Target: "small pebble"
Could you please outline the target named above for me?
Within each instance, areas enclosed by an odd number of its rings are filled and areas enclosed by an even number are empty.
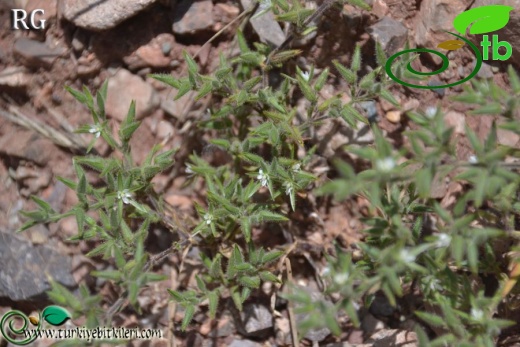
[[[161,45],[161,49],[164,56],[168,56],[171,51],[172,47],[171,43],[167,42],[166,42]]]
[[[366,101],[361,103],[361,105],[367,113],[367,118],[373,118],[377,116],[377,112],[376,103],[373,101]]]
[[[394,111],[390,111],[386,113],[386,117],[390,122],[395,123],[399,123],[401,119],[401,112],[396,110]]]
[[[435,88],[430,90],[434,91],[437,94],[442,97],[445,95],[445,88]],[[429,82],[428,81],[428,86],[438,86],[443,85],[443,83],[439,81],[433,80]]]

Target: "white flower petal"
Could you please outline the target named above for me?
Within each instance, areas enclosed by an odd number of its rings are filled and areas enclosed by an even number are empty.
[[[399,255],[402,261],[406,263],[411,263],[415,261],[416,257],[416,256],[410,253],[409,250],[405,249],[402,249]]]
[[[436,246],[439,248],[444,248],[449,246],[451,242],[451,236],[445,233],[442,233],[438,235],[438,238],[436,242]]]
[[[376,167],[379,171],[388,172],[392,170],[396,165],[395,160],[391,157],[385,157],[387,158],[377,160],[376,163]]]
[[[480,309],[476,308],[472,308],[470,313],[472,318],[475,320],[481,320],[483,318],[484,314],[484,312]]]
[[[436,115],[437,111],[437,107],[433,106],[430,106],[426,108],[425,113],[426,117],[430,119],[431,119]]]

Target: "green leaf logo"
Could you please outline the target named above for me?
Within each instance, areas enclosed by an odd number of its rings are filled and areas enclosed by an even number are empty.
[[[463,35],[465,34],[467,28],[471,25],[470,34],[482,34],[496,31],[504,27],[508,23],[510,16],[510,12],[514,7],[502,5],[489,5],[479,7],[463,12],[456,17],[453,22],[454,28]]]
[[[61,325],[67,320],[71,318],[71,316],[68,311],[61,307],[57,306],[48,306],[43,310],[42,315],[43,319],[49,323],[50,324],[55,326],[59,326]]]

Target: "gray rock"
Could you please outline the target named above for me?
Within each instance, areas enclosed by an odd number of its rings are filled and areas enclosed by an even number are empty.
[[[385,329],[379,331],[374,334],[365,342],[370,343],[375,347],[389,347],[393,346],[408,347],[414,347],[418,346],[418,339],[416,333],[412,331],[401,330],[395,329]]]
[[[172,29],[175,34],[184,35],[197,33],[201,31],[210,30],[214,24],[212,13],[213,9],[213,3],[209,0],[199,1],[195,2],[191,0],[183,0],[177,7],[174,22]]]
[[[368,30],[374,40],[380,42],[383,48],[388,55],[391,55],[397,52],[405,43],[407,38],[408,32],[407,28],[400,22],[390,17],[385,17],[375,24],[371,26]]]
[[[309,340],[315,342],[319,342],[323,341],[326,337],[330,335],[331,333],[330,329],[325,327],[319,328],[310,329],[304,337]],[[311,296],[313,300],[320,301],[326,301],[322,293],[312,286],[302,287],[301,288],[308,292]],[[305,320],[307,320],[312,313],[295,313],[297,323],[300,324]],[[295,312],[298,312],[298,303],[295,307]],[[329,302],[326,302],[331,304],[332,306],[333,304]]]
[[[17,158],[22,158],[35,163],[41,166],[45,166],[51,158],[52,154],[57,151],[57,147],[48,139],[40,136],[31,131],[20,130],[15,132],[8,132],[0,138],[0,153],[9,156]]]
[[[367,118],[373,118],[377,117],[377,111],[376,102],[371,100],[369,101],[365,101],[361,103],[360,102],[361,107],[365,110],[367,114]]]
[[[114,76],[109,79],[108,84],[108,93],[105,107],[108,115],[116,119],[121,121],[126,117],[131,101],[135,99],[136,105],[136,118],[140,119],[152,113],[159,105],[159,99],[152,86],[151,86],[139,77],[124,69],[120,69]]]
[[[440,43],[449,40],[456,39],[453,35],[448,34],[443,30],[454,31],[453,24],[453,19],[459,14],[465,11],[471,0],[452,1],[453,0],[424,0],[421,4],[420,10],[417,16],[415,27],[415,41],[418,46],[434,48]],[[439,64],[440,58],[434,55],[431,55],[435,62]]]
[[[73,38],[71,43],[72,47],[76,53],[81,53],[87,46],[89,37],[86,31],[81,29],[77,29],[73,34]]]
[[[444,83],[435,78],[434,78],[427,82],[428,86],[439,86],[444,85]],[[435,89],[430,89],[437,94],[442,97],[444,96],[446,92],[446,88],[433,88]]]
[[[273,326],[273,318],[269,308],[264,305],[260,304],[253,303],[251,304],[246,304],[242,312],[241,313],[241,317],[244,329],[248,336],[264,336],[269,333]]]
[[[445,112],[444,118],[446,125],[450,127],[453,127],[456,134],[464,135],[465,131],[465,125],[466,123],[465,118],[465,114],[458,112],[454,111],[450,111],[446,113]]]
[[[477,74],[477,76],[481,78],[488,79],[493,78],[494,74],[490,65],[483,63],[480,69]],[[475,64],[475,62],[473,62],[472,65],[472,69],[474,68]]]
[[[380,320],[376,318],[371,314],[367,313],[363,318],[361,325],[362,330],[363,330],[366,335],[370,336],[374,333],[385,328],[386,327],[384,323]]]
[[[230,347],[261,347],[262,345],[256,342],[249,340],[232,340],[234,341],[227,346]]]
[[[132,17],[157,1],[155,0],[112,0],[108,1],[92,0],[62,0],[60,3],[60,9],[63,17],[80,27],[96,31],[100,31],[112,28],[127,19]]]
[[[266,43],[272,46],[278,46],[282,44],[285,40],[285,35],[277,21],[275,20],[274,16],[271,11],[270,11],[258,17],[254,18],[250,20],[252,26],[259,36],[262,42]],[[254,3],[252,0],[240,0],[240,1],[244,9],[250,8]],[[255,14],[261,11],[260,6]]]
[[[31,80],[31,76],[27,72],[25,68],[21,67],[8,67],[1,72],[0,73],[0,86],[5,86],[15,88],[22,88],[27,87]]]
[[[50,68],[56,59],[60,56],[64,54],[64,50],[57,48],[51,49],[44,43],[30,39],[25,37],[21,37],[15,41],[13,49],[14,54],[21,59],[21,61],[25,66],[37,68],[40,67]]]
[[[369,309],[370,313],[377,317],[390,317],[395,314],[396,309],[392,306],[388,300],[385,295],[381,294],[375,296],[374,300],[373,300]]]
[[[69,257],[61,255],[50,248],[45,246],[34,246],[29,242],[22,239],[10,233],[0,231],[0,263],[3,265],[0,268],[0,298],[8,298],[14,301],[29,300],[37,300],[41,298],[45,292],[51,289],[47,276],[48,275],[59,283],[67,287],[74,287],[77,285],[71,274],[72,270],[71,261]]]

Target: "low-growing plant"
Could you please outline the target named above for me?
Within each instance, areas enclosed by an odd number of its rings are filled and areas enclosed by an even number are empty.
[[[475,81],[453,100],[479,106],[469,116],[496,114],[499,119],[493,122],[489,133],[483,144],[469,126],[464,130],[474,153],[467,158],[456,158],[454,128],[447,127],[441,108],[430,108],[422,112],[407,112],[408,117],[415,125],[415,129],[404,133],[407,145],[399,149],[393,148],[374,125],[375,145],[367,147],[348,147],[347,151],[372,164],[370,169],[358,172],[351,166],[343,162],[335,163],[341,177],[333,180],[318,189],[317,194],[333,194],[341,200],[357,196],[365,197],[370,205],[370,216],[365,219],[364,241],[358,244],[363,256],[354,261],[349,253],[339,249],[335,257],[329,257],[325,279],[328,295],[339,294],[340,299],[335,303],[334,310],[329,307],[303,324],[307,328],[327,325],[332,331],[339,331],[335,318],[338,311],[346,312],[355,324],[359,325],[358,312],[355,308],[364,303],[367,309],[378,291],[382,291],[391,305],[395,307],[403,297],[410,298],[410,294],[420,297],[419,304],[403,315],[403,319],[412,314],[424,324],[415,326],[420,346],[495,346],[502,330],[514,324],[504,312],[515,309],[516,281],[518,275],[517,232],[519,206],[518,191],[520,180],[515,164],[507,164],[518,157],[518,149],[497,143],[497,128],[519,133],[520,123],[515,115],[520,84],[516,73],[511,67],[508,72],[513,93],[506,92],[488,80]],[[466,187],[450,209],[443,207],[431,193],[432,186],[448,177]],[[305,292],[299,292],[288,298],[304,303],[309,299]],[[323,314],[327,319],[318,319]],[[499,245],[508,244],[505,249]]]
[[[243,34],[239,31],[236,36],[241,53],[232,59],[220,54],[218,68],[211,74],[202,74],[194,58],[184,52],[188,70],[187,76],[178,78],[163,73],[150,76],[177,90],[176,100],[194,91],[196,100],[211,97],[217,106],[198,122],[200,131],[218,135],[209,142],[230,154],[230,161],[215,167],[194,153],[190,156],[185,170],[191,181],[202,180],[207,200],[204,205],[194,204],[199,218],[189,234],[189,243],[176,242],[171,251],[198,245],[205,270],[196,277],[196,287],[168,290],[174,300],[184,307],[183,331],[188,327],[198,307],[207,303],[210,317],[214,318],[221,300],[228,297],[240,311],[245,301],[265,282],[280,282],[280,258],[289,253],[290,249],[266,249],[255,241],[254,231],[271,223],[285,223],[298,208],[298,203],[317,183],[317,177],[311,173],[309,164],[318,149],[306,147],[306,136],[326,118],[342,118],[346,127],[357,128],[360,123],[369,126],[374,136],[374,145],[349,145],[342,149],[370,169],[363,170],[341,161],[334,162],[340,177],[333,177],[313,192],[343,200],[362,197],[369,202],[369,215],[363,219],[362,242],[357,244],[361,257],[336,245],[334,254],[324,254],[327,264],[323,277],[327,301],[321,301],[296,288],[285,298],[300,305],[300,311],[310,314],[300,327],[304,330],[325,326],[339,336],[342,328],[337,315],[346,313],[353,325],[360,326],[359,308],[368,308],[377,293],[383,293],[394,308],[412,294],[419,299],[402,317],[417,320],[415,328],[421,346],[493,346],[503,329],[511,324],[504,312],[515,307],[517,267],[509,274],[508,265],[517,264],[516,247],[519,204],[518,195],[519,176],[510,160],[519,156],[519,150],[497,143],[497,129],[520,133],[520,124],[516,114],[520,82],[513,68],[508,70],[512,93],[506,92],[488,80],[476,81],[453,100],[478,106],[472,114],[497,114],[502,121],[494,123],[483,144],[469,126],[464,129],[474,154],[462,160],[456,156],[454,130],[446,126],[441,108],[407,112],[410,128],[403,133],[403,146],[396,149],[374,122],[369,122],[360,107],[362,102],[385,99],[396,107],[401,107],[389,90],[393,83],[383,70],[387,57],[379,44],[375,46],[376,67],[369,69],[363,64],[360,45],[355,47],[348,67],[334,59],[334,71],[312,67],[283,70],[281,86],[273,87],[268,82],[267,71],[282,66],[302,51],[270,48],[263,44],[248,45]],[[91,257],[100,256],[114,265],[114,270],[95,271],[92,275],[112,281],[135,309],[139,310],[137,298],[141,288],[164,277],[150,271],[150,258],[143,248],[150,224],[164,222],[160,200],[151,182],[156,175],[171,168],[174,150],[161,152],[161,146],[155,146],[141,166],[134,163],[129,141],[140,123],[135,120],[135,107],[133,103],[115,139],[104,112],[107,86],[106,82],[94,98],[86,87],[81,92],[68,88],[69,92],[90,110],[94,123],[79,128],[78,132],[94,135],[88,151],[100,137],[119,155],[106,158],[94,155],[76,156],[72,161],[78,180],[59,179],[77,193],[78,202],[69,212],[57,213],[42,199],[33,197],[41,209],[23,213],[30,220],[21,229],[71,216],[76,218],[79,234],[68,241],[96,241],[96,247],[86,255]],[[90,326],[107,323],[99,312],[89,308],[102,300],[82,286],[80,302],[66,288],[54,283],[49,298],[62,305],[72,307],[75,316],[86,315]],[[276,13],[278,20],[293,23],[301,35],[315,30],[308,20],[312,14],[295,1],[274,0],[263,7]],[[449,209],[432,196],[432,186],[448,177],[465,188]],[[335,77],[343,78],[348,86],[348,102],[338,94],[324,100],[319,91]],[[299,114],[295,105],[295,92],[306,100],[306,114]],[[406,74],[404,67],[415,57],[408,57],[396,66],[397,73]],[[98,177],[96,186],[87,177],[88,170]],[[498,251],[498,244],[508,244],[505,255]]]

